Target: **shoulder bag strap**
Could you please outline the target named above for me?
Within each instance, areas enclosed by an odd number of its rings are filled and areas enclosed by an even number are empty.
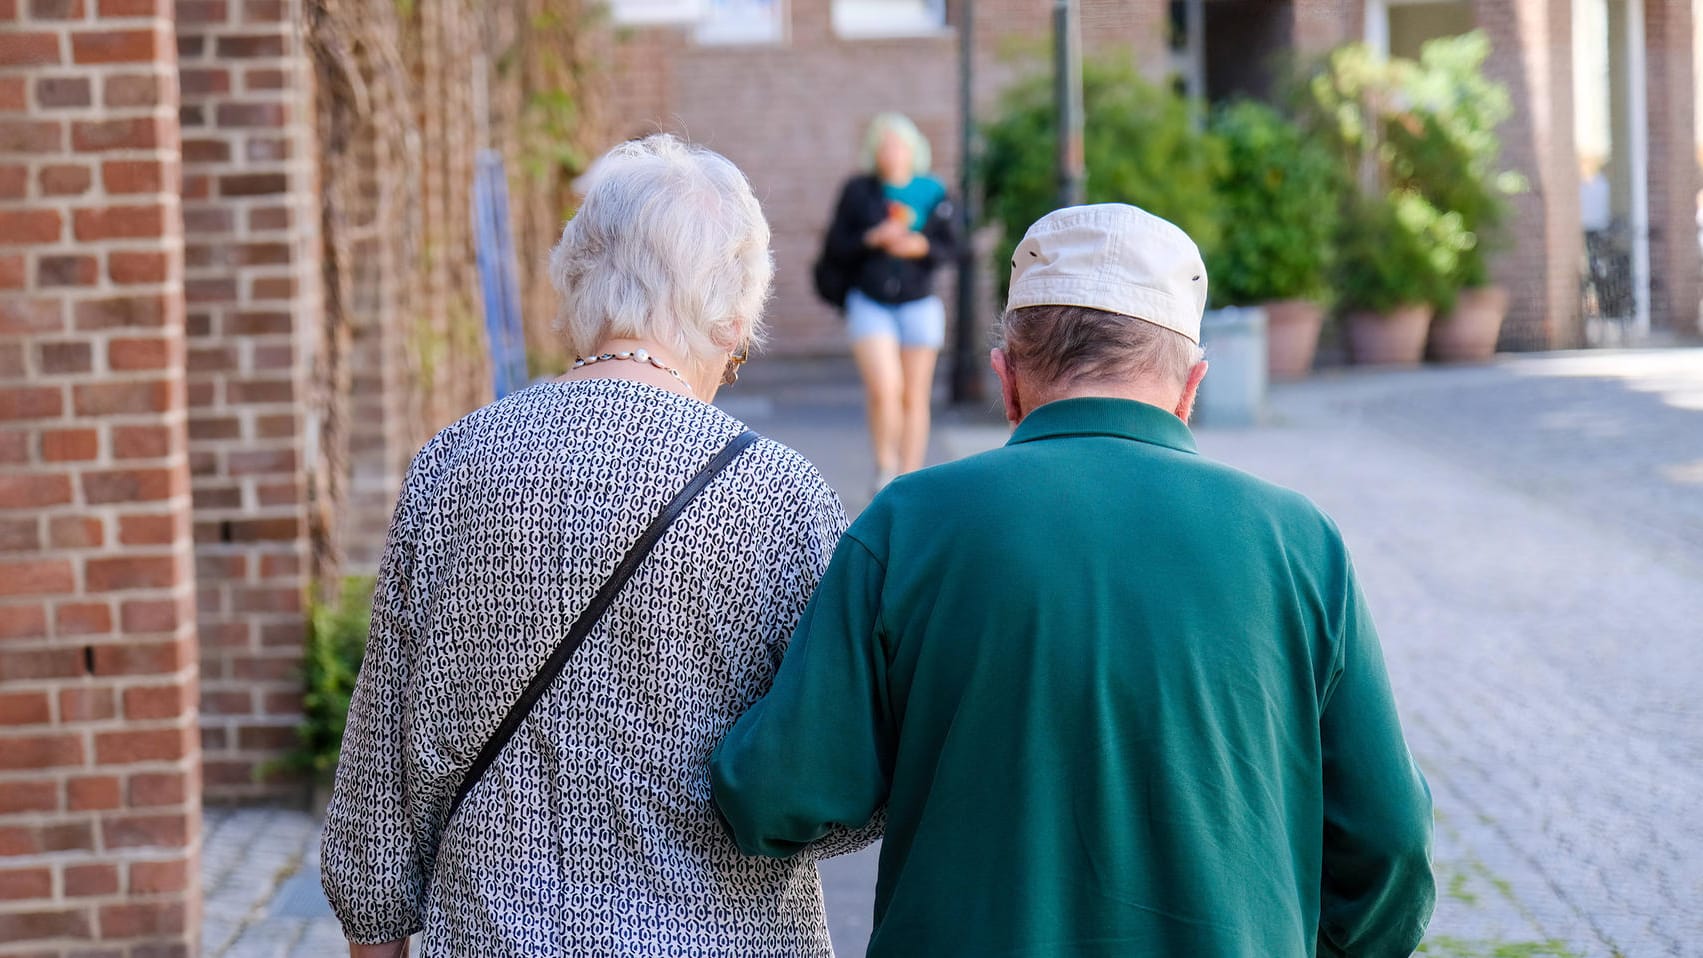
[[[537,671],[523,692],[485,743],[466,775],[452,802],[449,817],[453,817],[470,792],[498,756],[539,700],[554,682],[621,589],[653,549],[669,526],[710,483],[723,470],[760,436],[748,429],[729,443],[706,465],[648,526],[545,662]]]

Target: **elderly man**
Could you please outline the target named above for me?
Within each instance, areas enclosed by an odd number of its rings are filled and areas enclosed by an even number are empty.
[[[1008,311],[992,358],[1015,431],[1005,448],[899,479],[877,497],[841,542],[769,693],[733,727],[711,763],[715,798],[740,846],[749,853],[786,857],[837,826],[860,825],[885,804],[888,815],[869,954],[875,958],[1406,955],[1419,943],[1433,905],[1429,792],[1405,745],[1375,632],[1338,531],[1307,499],[1198,456],[1186,420],[1206,367],[1197,344],[1207,282],[1197,247],[1175,226],[1128,205],[1097,205],[1060,210],[1035,223],[1016,250]]]

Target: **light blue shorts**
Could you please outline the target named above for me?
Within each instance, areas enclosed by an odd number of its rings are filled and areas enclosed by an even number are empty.
[[[934,295],[900,304],[886,304],[874,300],[856,288],[847,294],[845,311],[850,339],[855,342],[871,336],[882,335],[896,339],[903,348],[924,347],[938,349],[943,346],[945,333],[945,312],[942,300]]]

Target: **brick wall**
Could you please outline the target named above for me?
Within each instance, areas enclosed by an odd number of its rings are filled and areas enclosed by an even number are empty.
[[[177,0],[177,43],[181,68],[190,461],[193,478],[201,646],[203,741],[207,795],[214,799],[255,797],[280,787],[255,780],[256,766],[292,745],[300,712],[299,666],[304,632],[303,603],[310,576],[305,465],[315,456],[309,429],[308,375],[321,323],[317,194],[313,162],[311,69],[305,54],[301,0]]]
[[[1697,94],[1692,0],[1645,0],[1646,27],[1645,36],[1648,107],[1649,185],[1652,328],[1680,334],[1696,334],[1703,331],[1699,324],[1700,264],[1696,219],[1696,195],[1700,186],[1693,105]]]
[[[192,955],[197,927],[199,801],[189,489],[185,428],[184,356],[175,70],[169,5],[155,0],[4,0],[0,21],[0,939],[13,955]]]
[[[1316,56],[1325,54],[1338,45],[1362,39],[1364,31],[1364,4],[1358,0],[1288,0],[1283,5],[1289,14],[1291,35],[1290,42],[1300,56]]]
[[[854,170],[863,128],[877,112],[904,109],[932,141],[937,175],[954,184],[956,141],[956,45],[952,35],[844,42],[833,36],[827,3],[793,5],[789,44],[729,47],[697,46],[683,30],[645,30],[617,46],[618,81],[613,116],[627,118],[627,126],[613,131],[621,138],[663,129],[685,135],[728,156],[746,172],[771,224],[776,262],[775,295],[767,312],[775,349],[794,353],[841,349],[840,319],[811,294],[808,273],[840,183]],[[938,282],[942,293],[949,289],[949,277]]]
[[[620,118],[612,132],[618,139],[663,130],[680,133],[727,155],[748,174],[772,226],[777,267],[774,298],[767,313],[776,353],[812,353],[844,350],[840,317],[813,297],[808,274],[841,182],[854,171],[864,129],[873,115],[890,109],[906,112],[932,141],[935,172],[955,193],[958,182],[958,44],[955,30],[908,38],[848,39],[834,35],[828,2],[792,4],[789,42],[770,46],[698,46],[686,31],[672,28],[620,31],[613,55],[612,117]],[[1047,67],[1052,5],[1048,0],[981,0],[976,7],[976,99],[984,117],[1010,82]],[[1107,53],[1127,52],[1151,74],[1163,69],[1167,7],[1163,0],[1085,0],[1082,17],[1085,47]],[[937,277],[937,289],[950,304],[954,285],[950,269]],[[948,19],[956,23],[957,4],[950,5]],[[993,304],[982,306],[991,322]]]
[[[1499,341],[1502,349],[1540,349],[1575,345],[1579,340],[1579,269],[1582,239],[1579,204],[1579,181],[1575,151],[1570,9],[1567,0],[1477,0],[1473,9],[1479,26],[1489,34],[1493,49],[1485,72],[1509,88],[1515,115],[1501,128],[1504,164],[1526,175],[1532,189],[1513,199],[1509,230],[1514,245],[1492,261],[1494,278],[1510,290],[1512,304]]]

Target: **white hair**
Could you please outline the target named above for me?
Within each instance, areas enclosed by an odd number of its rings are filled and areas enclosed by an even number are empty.
[[[915,175],[923,175],[930,172],[932,160],[932,151],[928,140],[907,116],[893,111],[876,115],[867,129],[860,156],[861,169],[866,173],[877,173],[876,155],[886,134],[893,133],[906,143],[911,153],[912,161],[912,170]]]
[[[1182,334],[1138,318],[1089,307],[1066,305],[1042,305],[1008,309],[994,330],[994,345],[1004,351],[1015,366],[1044,383],[1069,384],[1148,378],[1179,387],[1186,383],[1193,366],[1204,358],[1204,350]]]
[[[601,342],[611,338],[648,339],[677,351],[676,362],[713,362],[726,357],[731,349],[760,340],[762,308],[769,294],[773,273],[769,226],[744,174],[725,157],[665,133],[621,144],[595,162],[582,203],[550,255],[550,278],[563,300],[554,326],[578,356],[589,356]]]

